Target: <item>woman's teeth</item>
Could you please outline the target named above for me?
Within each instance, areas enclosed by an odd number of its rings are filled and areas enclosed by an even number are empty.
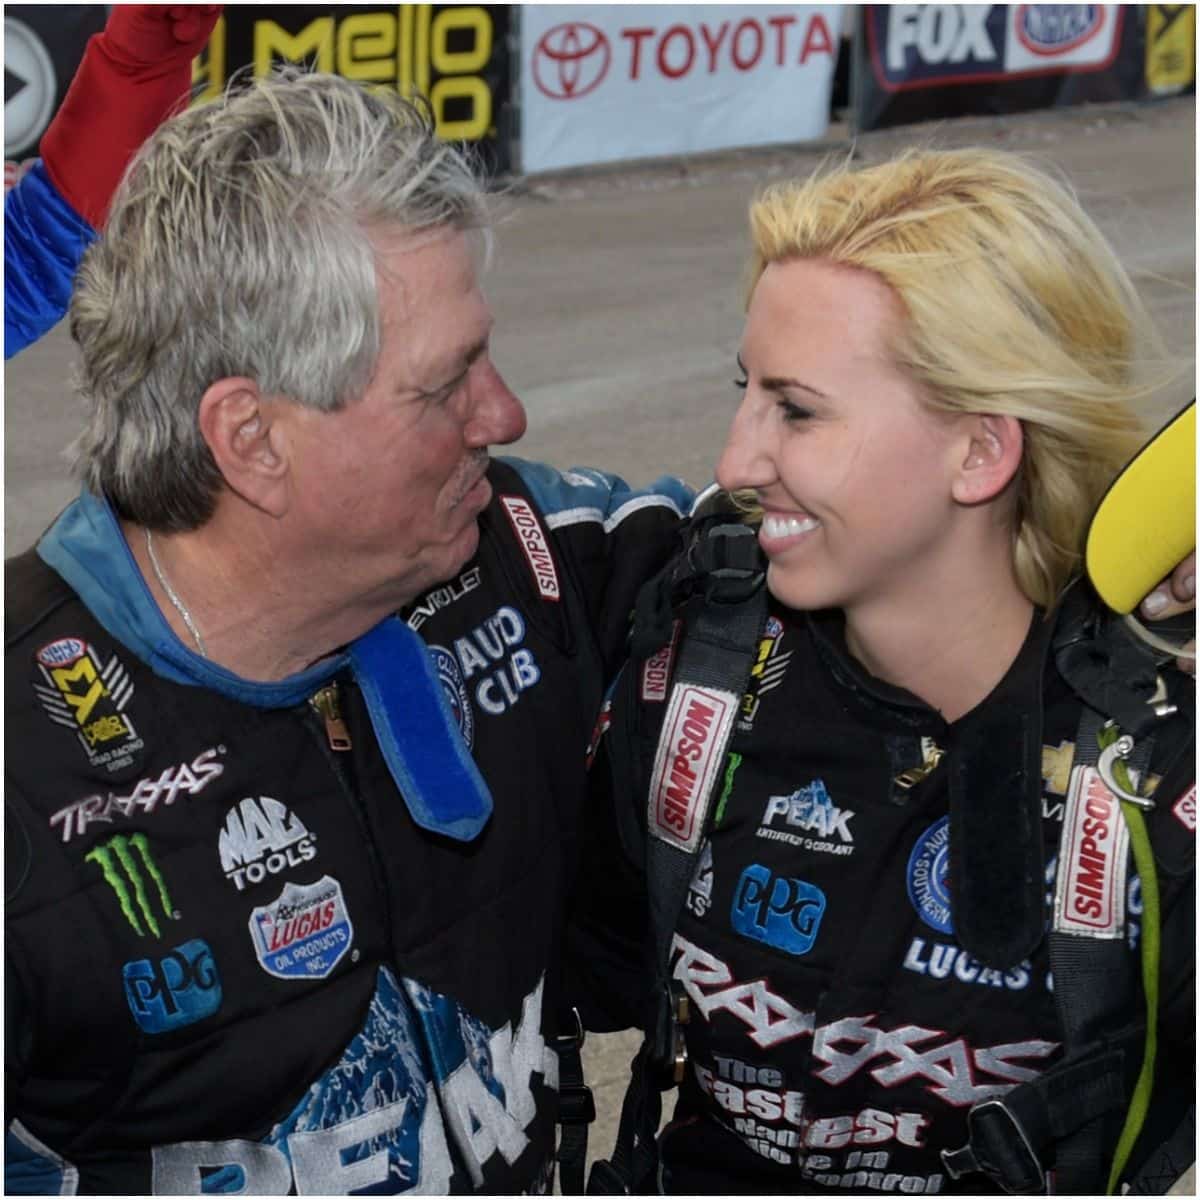
[[[791,516],[776,516],[768,515],[763,517],[762,528],[769,538],[783,538],[798,535],[809,532],[819,527],[820,523],[816,518],[809,516],[802,518]]]

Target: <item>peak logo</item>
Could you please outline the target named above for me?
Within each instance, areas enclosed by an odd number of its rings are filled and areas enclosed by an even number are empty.
[[[584,96],[595,90],[607,75],[612,57],[611,46],[605,34],[596,26],[582,22],[567,22],[547,30],[538,41],[533,51],[532,70],[534,81],[539,90],[549,98],[569,100]]]
[[[822,779],[817,779],[788,795],[773,796],[769,798],[756,836],[770,840],[782,841],[810,851],[846,856],[854,852],[854,839],[848,825],[855,815],[854,810],[843,810],[834,804]],[[780,817],[788,829],[778,829],[775,824]]]
[[[84,835],[89,824],[95,822],[112,823],[115,814],[128,818],[138,814],[152,814],[159,805],[171,806],[180,793],[195,795],[224,773],[224,766],[216,760],[217,756],[225,753],[225,746],[219,746],[204,751],[191,762],[166,768],[158,777],[148,777],[139,781],[128,794],[119,796],[113,793],[90,795],[52,814],[48,823],[61,829],[63,843],[69,842],[74,835]]]
[[[240,891],[288,868],[294,868],[316,857],[315,837],[309,833],[303,823],[278,800],[264,796],[258,798],[246,797],[228,811],[218,844],[221,867],[226,877]]]

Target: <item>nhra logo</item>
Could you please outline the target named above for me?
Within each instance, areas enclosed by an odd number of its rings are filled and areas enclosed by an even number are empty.
[[[1104,7],[1099,5],[1062,5],[1056,4],[1034,5],[1026,4],[1017,6],[1015,17],[1015,30],[1021,45],[1031,53],[1048,57],[1062,55],[1082,45],[1099,34],[1105,22]]]
[[[606,35],[594,25],[581,22],[568,22],[549,29],[537,42],[532,55],[532,73],[535,84],[542,93],[552,99],[576,99],[594,91],[604,79],[611,63],[612,51]]]
[[[807,954],[814,945],[826,907],[826,897],[821,889],[802,880],[776,875],[767,867],[755,864],[745,869],[736,888],[731,915],[731,925],[735,932],[750,939],[770,945],[796,956]]]
[[[271,904],[254,908],[249,919],[249,927],[256,954],[262,966],[269,974],[282,979],[326,978],[351,946],[353,930],[339,882],[325,875],[316,883],[304,886],[288,882],[277,900]]]
[[[51,721],[75,732],[91,764],[115,772],[129,765],[133,752],[144,746],[124,709],[134,693],[134,686],[115,653],[103,667],[96,650],[79,638],[56,639],[36,652],[35,660],[43,682],[34,684],[34,691]]]
[[[436,645],[427,645],[427,652],[433,664],[446,699],[464,742],[469,750],[473,745],[474,719],[468,692],[454,655],[443,647]]]
[[[136,1022],[141,1029],[150,1034],[168,1032],[196,1022],[216,1012],[222,1001],[221,983],[210,947],[202,939],[192,939],[173,949],[160,959],[141,959],[124,964],[123,975],[127,1000]]]
[[[278,800],[264,796],[259,798],[246,797],[228,811],[218,846],[222,870],[240,891],[288,868],[296,867],[316,857],[315,837],[309,833],[303,823]]]
[[[949,841],[950,829],[949,816],[945,816],[928,828],[918,839],[910,855],[907,867],[908,893],[915,910],[924,923],[942,934],[953,934],[953,929],[949,888]]]

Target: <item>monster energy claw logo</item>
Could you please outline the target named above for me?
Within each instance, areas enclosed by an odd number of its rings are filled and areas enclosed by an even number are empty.
[[[106,882],[115,892],[124,915],[138,936],[145,936],[143,920],[155,938],[162,936],[155,914],[155,903],[147,885],[147,875],[154,886],[163,917],[173,919],[177,917],[162,874],[155,863],[147,837],[140,832],[129,836],[116,835],[91,850],[85,857],[85,861],[95,863],[100,869]]]

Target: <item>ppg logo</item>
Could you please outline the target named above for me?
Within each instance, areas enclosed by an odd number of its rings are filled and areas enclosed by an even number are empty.
[[[826,906],[826,898],[822,890],[802,880],[776,875],[766,867],[755,864],[746,868],[740,878],[735,892],[731,914],[731,926],[739,935],[773,946],[796,956],[808,953],[814,945]]]
[[[159,959],[142,959],[124,964],[123,971],[127,1000],[138,1026],[148,1034],[168,1032],[200,1020],[217,1011],[223,999],[220,980],[210,947],[202,939],[192,939],[175,948]]]

